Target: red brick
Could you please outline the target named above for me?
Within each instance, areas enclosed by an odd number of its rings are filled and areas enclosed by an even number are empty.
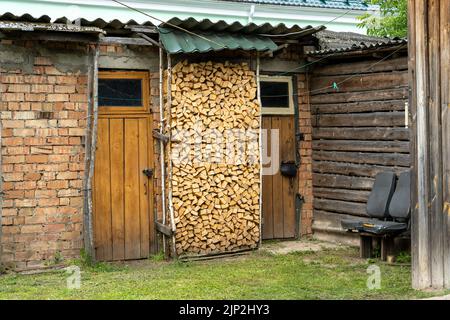
[[[87,95],[85,94],[70,94],[70,102],[87,102]]]
[[[8,147],[3,150],[6,151],[6,154],[11,155],[25,155],[30,153],[30,149],[27,147]]]
[[[46,225],[45,226],[45,232],[51,233],[55,233],[65,231],[65,224],[48,224]]]
[[[36,189],[35,194],[36,199],[41,199],[56,198],[57,194],[55,190],[37,190]]]
[[[70,158],[70,156],[65,154],[52,154],[54,155],[49,155],[48,161],[50,162],[48,163],[54,163],[69,162]]]
[[[17,138],[13,137],[15,138],[4,138],[2,142],[4,146],[19,146],[23,144],[23,138]]]
[[[55,93],[74,93],[76,92],[75,85],[58,85],[54,87]]]
[[[26,94],[25,95],[25,100],[29,102],[44,102],[48,99],[47,98],[45,94],[28,93]]]
[[[68,171],[70,172],[62,172],[57,174],[56,179],[61,180],[68,180],[77,179],[78,177],[78,173],[76,172],[72,172]]]
[[[2,161],[2,163],[6,164],[13,163],[24,163],[25,161],[25,156],[21,155],[19,156],[3,156]]]
[[[28,155],[30,156],[26,156],[26,162],[29,163],[47,163],[48,161],[48,155]]]
[[[2,100],[5,101],[14,101],[18,102],[23,101],[25,100],[25,96],[24,93],[3,93],[2,96]]]
[[[38,202],[38,206],[42,207],[51,206],[59,205],[60,203],[60,199],[58,198],[51,198],[47,199],[43,198],[45,199],[39,199]]]
[[[52,102],[58,102],[69,101],[69,95],[67,94],[48,94],[47,97],[47,101]]]
[[[2,124],[3,128],[24,128],[25,124],[25,121],[17,120],[5,120],[1,122],[3,123]]]
[[[59,123],[59,127],[70,127],[74,128],[78,127],[78,122],[77,120],[73,120],[69,119],[67,120],[59,120],[58,125]]]
[[[68,188],[68,181],[66,180],[56,180],[54,181],[49,181],[47,184],[47,188],[50,189],[64,189]]]
[[[57,83],[62,84],[77,84],[77,78],[72,76],[58,76],[56,77]]]
[[[30,85],[24,84],[10,84],[8,87],[7,91],[13,93],[26,93],[30,92]]]
[[[14,136],[19,137],[25,137],[34,136],[35,134],[35,130],[33,129],[28,128],[26,129],[14,129],[13,132]]]
[[[3,176],[3,180],[6,181],[23,181],[24,177],[24,174],[22,173],[4,173]]]
[[[44,230],[43,225],[39,224],[35,224],[37,225],[26,225],[21,227],[21,230],[20,230],[22,234],[33,233],[39,233],[43,231]]]
[[[25,174],[24,179],[25,180],[35,181],[41,179],[42,175],[41,173],[30,172]]]

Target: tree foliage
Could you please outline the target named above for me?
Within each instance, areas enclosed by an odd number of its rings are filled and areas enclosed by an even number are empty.
[[[406,37],[407,33],[407,0],[368,0],[368,4],[378,5],[380,9],[380,15],[367,13],[357,18],[362,22],[357,26],[367,29],[367,34],[372,36],[393,37]]]

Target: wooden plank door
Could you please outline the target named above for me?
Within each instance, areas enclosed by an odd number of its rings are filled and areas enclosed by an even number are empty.
[[[146,169],[152,168],[153,164],[151,125],[151,115],[122,115],[100,116],[98,124],[98,137],[94,176],[94,231],[96,254],[96,259],[106,261],[147,258],[155,246],[154,220],[152,200],[153,189],[152,178],[142,173]]]
[[[297,231],[295,205],[297,179],[283,176],[279,170],[273,175],[264,175],[262,180],[263,186],[263,193],[262,197],[263,201],[262,209],[263,223],[263,239],[284,239],[296,237]],[[267,145],[262,148],[268,150],[268,155],[272,156],[272,151],[270,147],[272,143],[270,131],[274,129],[279,129],[279,155],[280,165],[282,161],[296,161],[295,128],[294,116],[263,116],[263,129],[267,129],[268,137]]]

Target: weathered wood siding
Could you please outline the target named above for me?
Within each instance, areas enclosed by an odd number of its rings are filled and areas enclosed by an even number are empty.
[[[433,288],[450,288],[450,168],[449,164],[450,152],[450,0],[408,0],[409,17],[409,47],[410,81],[412,92],[410,99],[413,138],[412,143],[413,164],[412,195],[412,284],[415,289]]]
[[[406,170],[410,166],[409,143],[409,131],[405,126],[405,105],[408,95],[408,70],[406,53],[402,56],[389,58],[375,65],[380,58],[367,58],[357,62],[348,61],[336,61],[316,68],[311,76],[311,108],[313,120],[313,184],[314,204],[313,229],[317,237],[354,243],[354,238],[344,233],[339,225],[342,218],[361,217],[366,216],[366,203],[376,174],[381,171],[388,170],[399,172]],[[338,89],[332,89],[333,81],[338,85]]]

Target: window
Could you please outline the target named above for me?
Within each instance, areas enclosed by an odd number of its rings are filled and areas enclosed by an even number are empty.
[[[262,103],[262,114],[294,114],[293,94],[292,85],[292,81],[291,77],[271,76],[261,76],[260,79],[261,105]]]
[[[132,112],[144,112],[148,111],[148,87],[149,85],[147,72],[105,72],[99,72],[98,87],[98,103],[103,113],[113,113],[117,112],[121,113]]]

